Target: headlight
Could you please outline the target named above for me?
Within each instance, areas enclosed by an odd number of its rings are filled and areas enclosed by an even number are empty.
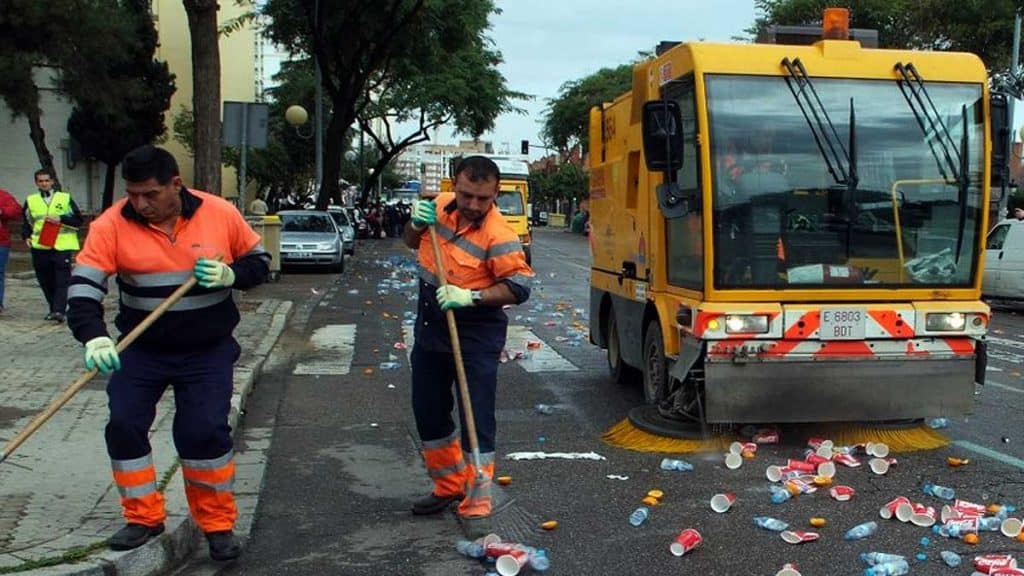
[[[769,326],[768,317],[765,315],[727,315],[725,321],[726,329],[726,333],[733,334],[767,333]]]
[[[966,319],[964,314],[957,312],[951,313],[931,313],[926,315],[926,330],[931,331],[964,331],[966,324]]]
[[[332,250],[336,245],[332,242],[321,242],[317,244],[317,249],[323,251],[327,251]]]
[[[354,232],[351,228],[347,228],[343,233],[343,237],[346,241],[355,239],[354,238]]]

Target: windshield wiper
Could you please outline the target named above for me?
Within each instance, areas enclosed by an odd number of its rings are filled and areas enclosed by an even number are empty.
[[[898,62],[894,68],[902,77],[898,85],[913,113],[937,162],[939,171],[944,179],[949,180],[947,169],[953,176],[953,180],[959,181],[966,176],[960,173],[961,157],[954,160],[953,156],[958,153],[955,144],[938,111],[926,89],[922,78],[912,63],[905,64]],[[936,148],[936,143],[941,149],[941,154]]]
[[[821,154],[826,163],[828,169],[836,183],[849,185],[851,180],[850,168],[850,157],[812,84],[802,63],[799,58],[792,61],[787,57],[780,62],[789,74],[785,79],[810,129]]]
[[[965,234],[964,227],[967,215],[967,199],[969,179],[969,167],[967,113],[966,105],[964,104],[961,111],[961,120],[962,126],[959,169],[960,173],[958,180],[958,202],[960,209],[957,242],[957,248],[955,256],[956,263],[959,264],[964,235]]]
[[[856,129],[854,99],[850,97],[849,124],[848,154],[848,176],[846,184],[847,190],[847,214],[850,219],[850,225],[847,226],[847,257],[849,258],[852,244],[853,222],[856,217],[855,211],[856,205],[854,197],[856,192],[859,181],[857,166],[857,158]]]

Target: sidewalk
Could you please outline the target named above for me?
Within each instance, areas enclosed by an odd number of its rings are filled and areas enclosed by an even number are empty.
[[[113,484],[102,433],[107,420],[106,377],[98,376],[0,466],[0,573],[16,572],[33,576],[79,574],[153,574],[169,569],[189,553],[197,532],[189,516],[171,434],[174,409],[172,390],[168,390],[158,408],[151,440],[160,484],[166,487],[168,517],[164,534],[135,550],[117,553],[106,549],[105,540],[123,525],[117,491]],[[31,272],[23,272],[7,276],[6,310],[0,317],[0,440],[5,444],[84,371],[81,345],[74,340],[66,326],[43,321],[47,307]],[[234,332],[243,352],[235,368],[230,424],[235,428],[238,417],[270,351],[284,329],[293,305],[289,300],[241,300],[242,321]],[[259,487],[236,481],[240,529],[250,525]],[[116,309],[116,285],[111,280],[111,293],[106,299],[108,325],[114,333],[112,320]],[[240,450],[236,459],[240,471],[246,468],[249,459]],[[258,446],[261,439],[236,438],[237,443]]]

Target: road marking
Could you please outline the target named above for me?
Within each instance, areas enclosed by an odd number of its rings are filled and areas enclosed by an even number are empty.
[[[993,459],[1005,464],[1024,470],[1024,460],[991,449],[965,440],[956,440],[951,443],[962,448]]]
[[[1020,350],[1024,350],[1024,341],[1010,339],[992,336],[986,336],[986,341],[990,343]]]
[[[292,372],[297,375],[345,375],[349,374],[354,354],[354,347],[356,336],[356,324],[344,324],[342,325],[328,325],[315,330],[310,338],[310,342],[314,349],[307,360],[298,363]]]
[[[523,352],[529,357],[511,361],[527,372],[563,372],[578,371],[577,367],[562,356],[525,326],[517,325],[509,325],[507,332],[506,348],[511,356],[518,352]],[[411,352],[414,344],[413,327],[403,327],[407,356],[411,363]],[[528,349],[528,343],[532,341],[541,343],[540,347],[535,349]]]
[[[986,378],[985,382],[985,386],[991,386],[1013,392],[1024,394],[1024,390],[1011,386]]]

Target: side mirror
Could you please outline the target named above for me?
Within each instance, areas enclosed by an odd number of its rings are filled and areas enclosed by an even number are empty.
[[[990,183],[992,187],[1001,187],[1008,176],[1007,172],[1009,155],[1010,128],[1008,124],[1008,104],[1007,97],[1002,94],[992,94],[990,100],[991,137],[992,141],[990,163],[991,178]]]
[[[673,172],[683,168],[683,133],[680,109],[677,102],[664,100],[646,102],[643,107],[642,124],[643,149],[647,170],[654,172]]]

